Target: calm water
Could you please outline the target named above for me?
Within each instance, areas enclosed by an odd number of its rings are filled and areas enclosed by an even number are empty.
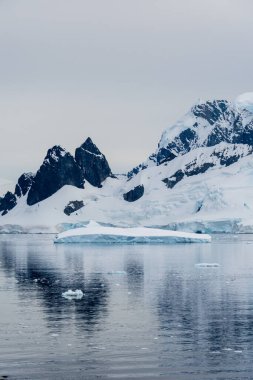
[[[253,379],[253,235],[231,236],[214,236],[213,244],[157,246],[140,245],[130,246],[52,245],[52,235],[0,235],[0,379],[5,375],[10,379],[149,379],[162,378],[175,380],[236,379]],[[68,289],[81,289],[85,294],[81,300],[66,300],[61,294]],[[194,265],[203,262],[218,263],[221,267],[205,268]]]

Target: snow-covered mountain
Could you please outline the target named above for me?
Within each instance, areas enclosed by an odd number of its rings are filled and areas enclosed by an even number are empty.
[[[203,102],[199,101],[180,121],[165,130],[161,138],[157,149],[148,159],[125,175],[114,176],[105,157],[89,137],[77,150],[74,157],[59,145],[49,149],[43,162],[36,174],[23,174],[19,179],[14,193],[8,192],[0,200],[0,227],[2,231],[57,231],[76,226],[81,226],[93,219],[99,222],[124,226],[141,225],[206,232],[218,231],[227,232],[253,232],[253,94],[242,94],[234,103],[223,100],[218,100]]]

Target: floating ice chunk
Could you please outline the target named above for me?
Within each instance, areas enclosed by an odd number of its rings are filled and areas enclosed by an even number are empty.
[[[112,275],[116,274],[117,275],[126,275],[126,271],[109,271],[108,274]]]
[[[211,242],[211,236],[206,234],[199,234],[153,228],[138,227],[134,228],[105,227],[93,222],[84,227],[73,229],[60,233],[54,240],[55,243],[106,243],[123,243],[127,244],[144,243],[166,244],[173,243],[204,243]]]
[[[78,289],[74,291],[70,289],[69,290],[63,293],[62,294],[63,297],[67,299],[78,299],[78,300],[83,298],[84,294],[82,291],[83,290]]]
[[[195,264],[195,267],[204,268],[209,268],[209,267],[213,268],[220,267],[220,264],[216,263],[199,263]]]

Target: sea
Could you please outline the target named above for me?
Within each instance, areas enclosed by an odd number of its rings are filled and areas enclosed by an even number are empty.
[[[212,243],[159,245],[139,244],[134,245],[112,244],[54,244],[54,234],[18,234],[14,235],[0,235],[0,379],[58,380],[85,379],[158,379],[181,380],[244,380],[253,379],[253,235],[212,235]],[[70,290],[80,290],[78,297],[65,295]]]

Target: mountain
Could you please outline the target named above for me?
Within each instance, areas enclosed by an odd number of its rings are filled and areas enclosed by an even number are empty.
[[[27,204],[31,206],[49,197],[54,194],[65,185],[71,185],[80,188],[84,188],[84,179],[83,170],[79,166],[72,155],[60,146],[54,146],[53,148],[49,149],[43,163],[34,177],[29,190],[27,200]]]
[[[75,158],[68,152],[60,146],[54,146],[48,150],[42,164],[36,174],[30,173],[25,173],[20,176],[16,185],[14,194],[8,191],[4,196],[0,198],[0,214],[5,215],[17,205],[18,199],[27,195],[26,202],[28,206],[34,205],[48,198],[54,194],[64,186],[69,185],[82,189],[85,187],[85,179],[90,182],[93,186],[102,187],[102,182],[109,176],[113,176],[109,165],[104,156],[89,137],[76,151]]]
[[[182,119],[164,131],[156,149],[145,161],[133,169],[126,175],[114,176],[105,157],[89,137],[77,150],[74,157],[58,145],[50,149],[36,175],[25,174],[19,178],[14,194],[8,192],[0,200],[0,230],[7,232],[17,231],[22,232],[39,232],[48,231],[53,232],[84,225],[92,219],[102,223],[123,226],[141,225],[204,232],[253,232],[253,94],[242,94],[233,103],[225,100],[200,101],[192,107]]]
[[[81,169],[84,177],[88,182],[94,186],[98,187],[102,187],[102,183],[108,176],[113,176],[111,170],[107,161],[105,157],[99,150],[95,144],[94,144],[90,138],[89,137],[80,147],[76,149],[75,154],[75,159],[77,163]]]
[[[221,143],[226,143],[229,147],[232,143],[235,148],[237,144],[241,144],[252,147],[253,145],[253,114],[241,104],[235,103],[231,103],[225,100],[213,100],[215,101],[200,102],[193,107],[185,116],[174,125],[166,129],[163,133],[155,153],[151,154],[148,160],[138,166],[128,173],[129,179],[140,171],[154,164],[158,166],[165,162],[169,162],[177,157],[185,154],[198,148],[204,148],[217,146]],[[224,161],[223,165],[229,165],[229,157],[227,162]]]

